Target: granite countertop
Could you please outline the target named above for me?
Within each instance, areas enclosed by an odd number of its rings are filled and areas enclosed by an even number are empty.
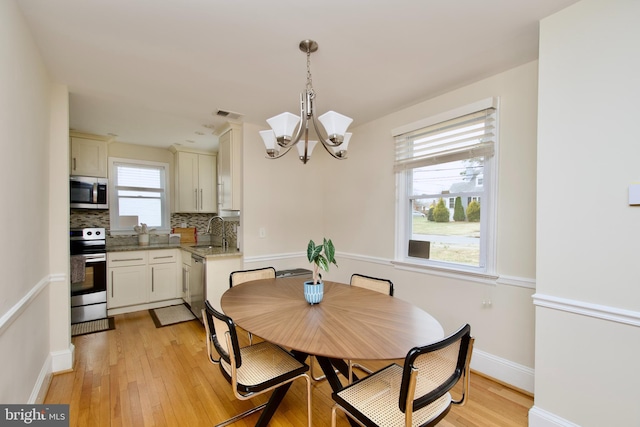
[[[209,246],[202,243],[199,248],[191,247],[199,244],[193,243],[172,244],[166,243],[152,243],[147,246],[142,246],[137,244],[125,245],[107,245],[106,252],[119,252],[143,250],[177,249],[181,249],[200,256],[207,257],[241,256],[242,252],[235,248],[225,249],[215,246]]]

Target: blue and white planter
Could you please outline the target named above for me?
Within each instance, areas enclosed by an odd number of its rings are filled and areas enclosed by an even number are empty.
[[[322,281],[315,285],[313,281],[304,281],[304,292],[305,300],[309,303],[313,305],[321,302],[323,298],[324,290],[324,286]]]

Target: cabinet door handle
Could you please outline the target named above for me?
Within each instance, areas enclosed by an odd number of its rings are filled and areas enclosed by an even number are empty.
[[[154,268],[152,267],[151,271],[152,275],[151,273],[152,283],[152,294],[154,291]]]
[[[197,188],[193,191],[195,191],[195,210],[198,211],[198,192]]]
[[[173,255],[169,255],[167,256],[161,256],[153,257],[154,260],[159,259],[173,258]]]
[[[112,299],[114,296],[114,273],[112,270],[111,275],[111,293]]]
[[[74,156],[73,161],[73,169],[75,172],[77,168],[76,167],[76,159]]]
[[[203,189],[200,189],[200,209],[203,210],[204,210],[204,209],[203,202],[204,204],[203,195]]]
[[[142,258],[133,258],[129,259],[112,259],[112,262],[117,262],[134,261],[141,261],[144,259]]]

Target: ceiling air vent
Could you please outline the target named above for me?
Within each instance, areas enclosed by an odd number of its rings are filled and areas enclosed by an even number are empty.
[[[219,110],[214,114],[217,115],[217,116],[235,120],[239,119],[244,115],[240,113],[223,110]]]

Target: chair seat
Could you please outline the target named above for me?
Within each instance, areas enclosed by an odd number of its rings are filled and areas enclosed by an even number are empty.
[[[280,383],[287,379],[295,377],[307,371],[308,367],[306,364],[299,362],[289,353],[280,347],[268,342],[261,342],[240,349],[242,364],[237,370],[237,376],[238,390],[247,393],[259,391]],[[229,377],[231,376],[231,366],[222,359],[220,366],[224,373]]]
[[[402,367],[396,364],[392,364],[349,386],[338,392],[332,394],[335,401],[367,426],[405,427],[405,415],[399,408],[398,403],[403,371]],[[451,397],[450,393],[446,393],[440,398],[423,408],[413,412],[413,426],[419,426],[426,425],[444,415],[450,409]]]

